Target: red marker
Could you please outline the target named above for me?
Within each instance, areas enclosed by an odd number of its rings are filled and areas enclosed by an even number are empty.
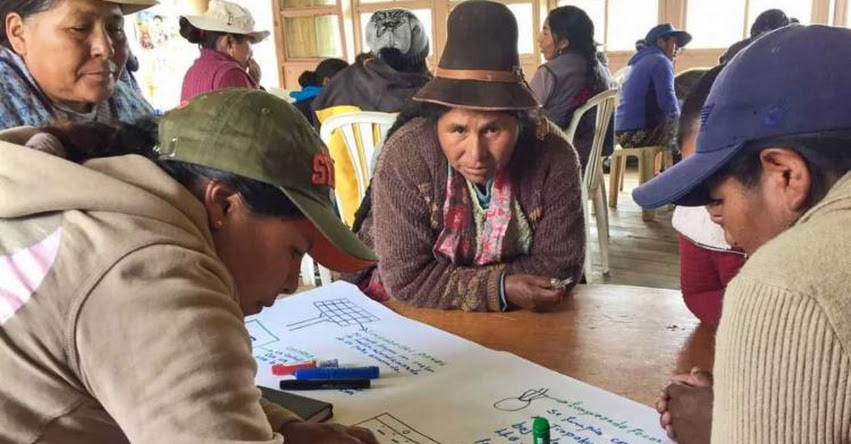
[[[272,366],[272,374],[278,376],[291,375],[295,373],[295,371],[299,369],[316,368],[316,362],[313,360],[289,364],[276,364]]]

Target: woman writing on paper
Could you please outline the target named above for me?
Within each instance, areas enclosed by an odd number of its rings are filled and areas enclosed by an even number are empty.
[[[359,212],[355,230],[368,245],[373,245],[380,261],[367,273],[347,277],[379,301],[389,296],[419,306],[482,311],[498,311],[517,307],[538,310],[553,309],[572,285],[563,286],[552,280],[579,279],[584,258],[584,231],[577,155],[560,131],[546,120],[538,120],[531,114],[540,107],[519,73],[516,21],[507,6],[489,1],[470,1],[459,4],[449,16],[449,39],[434,79],[420,90],[395,124],[379,158],[370,194]]]
[[[331,269],[351,272],[372,263],[372,255],[334,215],[330,197],[330,159],[317,135],[295,108],[282,100],[259,90],[230,89],[202,95],[161,118],[157,153],[151,131],[91,124],[14,131],[2,134],[25,145],[0,142],[0,196],[17,196],[0,202],[0,380],[15,382],[0,385],[0,442],[80,443],[150,443],[377,444],[370,431],[336,425],[305,423],[289,411],[261,400],[254,378],[257,368],[243,318],[273,304],[279,294],[295,292],[302,255],[307,253]]]

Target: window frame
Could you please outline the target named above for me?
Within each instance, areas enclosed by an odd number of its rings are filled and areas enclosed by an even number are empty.
[[[274,9],[275,39],[281,73],[281,86],[294,85],[298,74],[304,70],[314,68],[323,58],[288,58],[284,38],[286,31],[284,27],[286,18],[326,15],[337,15],[343,55],[346,60],[353,61],[356,54],[363,51],[360,14],[393,7],[412,9],[430,9],[432,13],[432,54],[429,58],[429,67],[436,67],[446,43],[447,31],[446,20],[452,7],[462,0],[410,0],[367,2],[360,0],[335,0],[335,5],[287,8],[283,7],[284,0],[272,0]],[[849,23],[849,0],[812,0],[812,14],[809,23],[822,23],[846,27]],[[698,66],[711,66],[717,63],[718,58],[727,48],[687,48],[679,59],[677,70]],[[688,3],[695,0],[658,0],[658,23],[670,22],[682,30],[686,23]],[[558,0],[495,0],[505,4],[532,4],[532,17],[533,43],[536,41],[548,11],[556,7]],[[608,56],[613,71],[625,65],[634,50],[609,50],[606,32],[610,18],[610,0],[599,0],[605,2],[604,30],[600,36],[603,44],[602,49]],[[533,54],[520,54],[521,64],[529,79],[544,59],[536,47]],[[749,0],[742,0],[746,18],[742,24],[742,39],[749,33],[748,12]]]
[[[597,0],[604,2],[603,30],[595,30],[595,37],[601,45],[601,50],[607,54],[630,53],[635,51],[628,49],[609,50],[608,45],[608,30],[611,12],[611,0]],[[666,20],[666,0],[658,0],[657,5],[657,23],[673,22],[673,20]],[[546,7],[546,12],[558,7],[559,0],[547,0]],[[545,12],[542,17],[540,23],[543,24],[547,14]]]

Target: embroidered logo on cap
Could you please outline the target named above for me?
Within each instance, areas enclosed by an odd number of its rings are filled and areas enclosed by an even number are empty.
[[[335,187],[334,162],[330,155],[323,153],[319,153],[314,156],[312,182],[316,185],[326,185],[332,188]]]

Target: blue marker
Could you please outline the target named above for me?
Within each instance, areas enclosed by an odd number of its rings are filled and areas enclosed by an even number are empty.
[[[294,375],[297,380],[314,379],[375,379],[379,378],[379,368],[376,366],[370,366],[368,367],[334,368],[325,368],[297,369]]]

